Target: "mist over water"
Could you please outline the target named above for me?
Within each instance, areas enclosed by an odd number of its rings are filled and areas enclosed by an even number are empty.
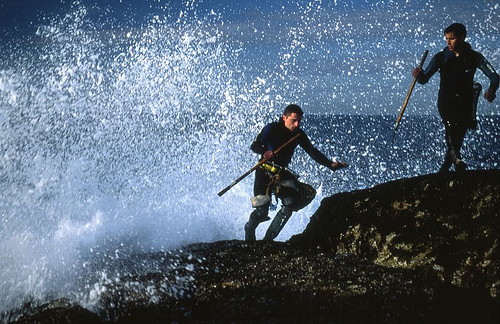
[[[249,202],[252,192],[253,176],[248,177],[220,199],[216,193],[253,166],[257,158],[247,147],[266,122],[276,120],[287,103],[297,103],[305,109],[304,128],[321,151],[349,162],[351,168],[332,174],[299,151],[291,168],[319,190],[312,204],[294,216],[277,239],[284,240],[304,229],[322,198],[340,192],[364,188],[393,179],[437,171],[444,147],[438,118],[430,115],[422,129],[406,120],[394,142],[390,142],[393,123],[410,82],[410,72],[424,49],[439,50],[442,25],[417,23],[421,16],[436,18],[443,13],[428,3],[418,8],[393,6],[386,21],[382,15],[393,2],[326,4],[319,2],[278,6],[266,12],[228,22],[224,8],[191,1],[151,14],[146,23],[129,25],[105,17],[113,12],[76,1],[67,12],[46,16],[26,37],[0,45],[0,110],[0,311],[8,310],[28,299],[40,300],[65,296],[91,308],[98,297],[99,283],[118,275],[117,263],[139,253],[166,251],[191,243],[243,238],[243,225],[252,209]],[[480,17],[465,17],[471,22],[474,44],[498,69],[499,63],[498,34],[499,5],[487,2],[469,8]],[[483,128],[472,137],[472,145],[486,142],[479,150],[467,151],[475,168],[498,168],[498,118],[483,116]],[[413,109],[431,115],[435,112],[436,76],[434,82],[414,92]],[[481,103],[484,115],[498,114],[498,103],[486,107]],[[420,41],[401,42],[400,34]],[[266,225],[259,227],[257,234],[262,238]]]

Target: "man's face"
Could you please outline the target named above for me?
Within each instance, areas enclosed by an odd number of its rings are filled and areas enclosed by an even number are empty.
[[[289,116],[283,115],[283,120],[286,127],[288,129],[292,131],[296,131],[295,130],[300,128],[300,123],[302,118],[299,114],[295,113],[291,113]]]
[[[455,33],[446,33],[445,35],[445,39],[448,47],[450,51],[457,52],[459,51],[461,46],[464,41],[464,37],[460,38],[455,35]]]

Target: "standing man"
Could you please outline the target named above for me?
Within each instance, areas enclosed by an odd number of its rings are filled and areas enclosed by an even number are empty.
[[[488,61],[478,52],[471,49],[471,45],[465,41],[466,35],[466,27],[459,23],[455,23],[445,28],[444,33],[447,46],[434,56],[425,70],[415,68],[412,72],[413,77],[421,84],[425,84],[439,69],[440,73],[440,84],[438,98],[438,109],[445,128],[445,138],[447,146],[447,154],[439,172],[447,172],[453,163],[455,171],[464,171],[466,166],[461,157],[460,151],[467,129],[472,128],[471,121],[475,112],[474,106],[474,91],[473,87],[475,71],[478,67],[491,81],[488,89],[484,94],[484,98],[490,103],[496,98],[496,91],[499,86],[499,76]]]
[[[254,196],[251,200],[255,209],[251,214],[249,220],[245,225],[245,241],[256,241],[255,231],[259,223],[269,220],[268,215],[272,193],[282,200],[282,206],[274,218],[265,235],[264,240],[274,240],[291,216],[293,211],[297,211],[308,205],[315,198],[316,191],[309,185],[298,181],[297,176],[286,169],[292,158],[295,148],[299,145],[318,163],[334,171],[348,165],[342,162],[334,162],[325,157],[319,150],[314,147],[305,133],[299,128],[303,113],[302,109],[296,105],[290,105],[286,108],[280,121],[271,123],[265,126],[251,145],[252,151],[262,155],[261,159],[269,159],[255,171]],[[299,133],[297,139],[283,147],[277,155],[273,154],[277,149],[290,140]]]

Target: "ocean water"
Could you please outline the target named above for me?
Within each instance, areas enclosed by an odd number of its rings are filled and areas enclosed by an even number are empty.
[[[347,162],[349,167],[334,173],[318,165],[298,148],[290,168],[319,191],[315,200],[291,219],[278,238],[281,242],[302,231],[324,197],[347,191],[362,189],[395,179],[437,172],[445,153],[444,132],[435,111],[436,80],[415,90],[407,113],[394,137],[394,122],[411,80],[409,74],[424,48],[440,50],[441,25],[415,25],[415,13],[425,13],[439,23],[440,12],[427,3],[421,8],[393,6],[392,2],[379,2],[373,6],[355,1],[342,4],[296,3],[291,9],[284,6],[258,20],[228,22],[223,9],[201,11],[196,2],[187,1],[181,6],[166,6],[143,23],[132,25],[111,19],[116,16],[82,1],[59,13],[42,17],[24,37],[0,42],[0,221],[0,313],[27,302],[65,297],[91,309],[97,304],[102,283],[120,277],[116,264],[137,254],[171,250],[190,243],[243,238],[243,226],[251,212],[252,174],[219,198],[217,193],[256,164],[257,158],[248,147],[265,123],[276,120],[287,103],[299,103],[306,113],[302,126],[315,145],[328,156]],[[480,102],[479,128],[468,133],[462,155],[471,169],[499,169],[500,153],[498,102],[490,105]],[[499,4],[467,5],[476,17],[462,17],[477,29],[472,34],[479,40],[491,39],[478,47],[498,66],[497,27]],[[366,29],[378,28],[380,37],[370,43],[362,57],[354,46],[364,39]],[[393,34],[394,28],[411,30],[404,43]],[[141,271],[157,271],[154,264],[141,266]],[[256,236],[263,237],[267,226],[260,225]],[[395,18],[387,20],[385,14],[389,7]],[[418,35],[419,47],[410,46]]]

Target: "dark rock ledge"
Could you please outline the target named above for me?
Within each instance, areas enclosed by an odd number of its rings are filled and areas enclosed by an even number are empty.
[[[36,307],[18,317],[18,323],[163,323],[168,322],[213,323],[432,323],[500,323],[500,169],[440,175],[435,174],[388,182],[369,189],[340,194],[324,199],[304,232],[283,243],[227,241],[193,244],[176,251],[138,256],[123,267],[131,268],[146,264],[155,264],[155,271],[125,276],[118,282],[107,283],[105,292],[100,295],[96,314],[63,299]]]

